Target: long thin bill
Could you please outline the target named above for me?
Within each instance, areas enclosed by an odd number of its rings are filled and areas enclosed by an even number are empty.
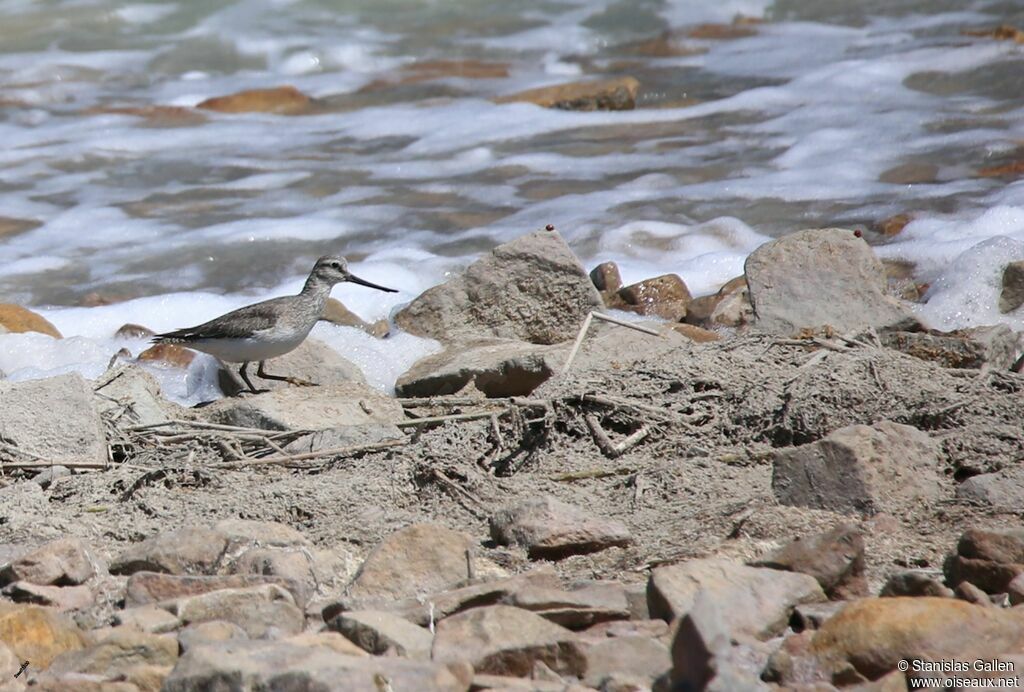
[[[351,282],[386,292],[398,292],[398,290],[381,286],[365,280],[350,274],[349,273],[347,280]]]

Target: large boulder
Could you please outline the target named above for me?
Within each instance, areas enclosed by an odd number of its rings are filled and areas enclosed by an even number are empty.
[[[588,312],[602,308],[602,300],[582,265],[557,232],[537,231],[499,246],[469,266],[464,273],[443,284],[429,289],[396,314],[395,321],[399,327],[414,334],[448,342],[484,337],[494,337],[520,340],[538,344],[552,344],[573,339]]]
[[[76,372],[49,378],[17,382],[0,381],[0,431],[6,443],[26,453],[26,460],[40,458],[55,464],[91,463],[102,464],[107,461],[107,448],[105,435],[92,387]]]
[[[922,500],[933,501],[946,495],[937,445],[927,434],[907,425],[883,421],[872,426],[855,425],[835,430],[821,441],[774,451],[772,487],[776,497],[781,504],[872,516],[881,511],[897,513]]]
[[[321,386],[326,386],[350,383],[366,384],[365,378],[359,367],[345,358],[327,344],[314,338],[307,338],[294,350],[267,362],[265,368],[268,373],[277,376],[286,376],[308,381]],[[255,365],[251,365],[247,372],[254,385],[260,389],[272,390],[294,388],[293,384],[283,381],[260,378],[256,373]],[[221,387],[226,393],[234,394],[240,391],[249,391],[239,379],[234,377],[234,373],[226,375],[222,370],[220,380]]]
[[[752,562],[751,565],[804,573],[815,577],[827,595],[833,598],[845,598],[867,595],[867,583],[865,575],[865,545],[863,535],[859,528],[850,524],[840,524],[827,532],[799,538]]]
[[[595,552],[614,546],[625,546],[632,542],[632,537],[627,527],[619,520],[602,518],[549,496],[538,496],[501,508],[489,520],[491,537],[498,543],[504,545],[519,545],[525,548],[532,559],[560,559],[571,555]]]
[[[213,574],[218,570],[228,548],[228,538],[223,532],[203,527],[184,527],[176,530],[160,533],[129,547],[114,559],[109,568],[112,574],[128,575],[142,571],[165,573],[177,575],[194,574]]]
[[[756,568],[718,559],[698,559],[679,564],[656,568],[652,573],[648,585],[647,597],[651,615],[670,621],[683,617],[691,610],[700,592],[713,605],[732,636],[744,636],[748,638],[767,639],[780,634],[787,626],[794,607],[799,604],[826,601],[825,596],[816,580],[808,575],[763,568]]]
[[[866,243],[851,231],[840,229],[811,229],[790,234],[760,246],[746,260],[745,273],[755,316],[754,327],[775,334],[789,335],[804,329],[830,325],[841,332],[871,327],[885,327],[912,318],[910,310],[886,294],[887,278],[883,265]]]
[[[0,584],[6,584],[17,581],[26,581],[34,584],[66,586],[82,584],[95,574],[95,570],[88,546],[80,538],[68,537],[49,542],[9,563],[0,570]]]
[[[0,643],[6,644],[22,661],[27,660],[37,669],[47,668],[54,658],[65,652],[81,649],[86,645],[86,636],[72,621],[49,608],[32,605],[19,605],[0,600]]]
[[[453,587],[468,578],[467,553],[473,544],[469,536],[436,524],[415,524],[392,534],[374,548],[360,567],[348,588],[349,596],[356,601],[371,602],[378,600],[387,601],[416,596]]]
[[[1009,529],[1005,530],[976,528],[967,530],[961,535],[956,548],[956,554],[946,561],[945,570],[948,583],[953,587],[963,582],[969,582],[989,593],[1001,593],[1006,591],[1011,581],[1024,572],[1024,529]]]

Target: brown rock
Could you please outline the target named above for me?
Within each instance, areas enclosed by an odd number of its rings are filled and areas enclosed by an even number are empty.
[[[1024,31],[1012,25],[1007,24],[1003,24],[992,28],[986,28],[977,30],[971,29],[964,29],[961,33],[967,36],[971,36],[991,38],[998,40],[1010,40],[1019,43],[1024,43]]]
[[[843,599],[867,595],[867,583],[865,575],[864,538],[859,528],[849,524],[839,524],[830,531],[794,540],[768,555],[751,562],[751,566],[756,566],[804,573],[814,577],[829,597]]]
[[[232,572],[236,574],[249,574],[281,577],[283,583],[289,584],[299,606],[303,607],[311,593],[316,590],[316,577],[307,551],[300,549],[289,550],[268,548],[252,548],[243,553],[232,565]]]
[[[94,603],[95,597],[91,589],[87,586],[56,586],[40,585],[25,581],[15,581],[3,588],[2,593],[13,601],[19,603],[29,603],[45,606],[49,606],[59,611],[81,610],[90,606]]]
[[[717,611],[727,629],[733,637],[741,635],[764,639],[780,634],[788,624],[793,608],[798,604],[825,601],[825,596],[816,580],[808,575],[762,568],[756,568],[717,559],[698,559],[675,565],[657,568],[652,572],[648,585],[648,599],[651,615],[670,622],[685,615],[692,607],[698,592],[703,592]]]
[[[0,238],[8,238],[37,228],[43,224],[40,221],[32,219],[22,219],[0,216]]]
[[[149,105],[103,106],[87,109],[88,114],[101,113],[136,116],[147,119],[150,125],[159,126],[189,126],[198,125],[206,122],[207,118],[201,114],[190,108],[174,106],[147,104]]]
[[[52,674],[80,673],[108,675],[120,672],[129,667],[141,665],[173,666],[178,657],[178,646],[176,638],[148,633],[129,627],[116,627],[111,630],[97,642],[87,647],[63,653],[56,657],[48,668]]]
[[[595,287],[600,292],[616,293],[622,286],[622,281],[620,273],[616,263],[610,261],[599,264],[591,271],[589,275]]]
[[[899,661],[921,659],[925,660],[990,658],[1004,652],[1018,651],[1024,640],[1024,614],[1015,611],[981,607],[955,599],[922,597],[918,598],[869,598],[853,601],[827,622],[812,636],[810,652],[834,671],[849,669],[868,679],[875,679],[895,669]]]
[[[999,309],[1001,313],[1008,313],[1014,311],[1024,303],[1024,261],[1018,260],[1009,263],[1004,267],[1002,278],[1002,287],[999,300]]]
[[[994,605],[985,592],[967,581],[961,581],[954,589],[956,597],[967,602],[984,607],[994,607]]]
[[[165,602],[225,589],[234,589],[273,584],[291,591],[297,603],[303,602],[304,588],[283,576],[255,574],[243,574],[207,576],[162,574],[146,571],[132,573],[127,582],[125,600],[128,607]]]
[[[682,320],[686,315],[687,307],[692,299],[689,290],[681,278],[675,274],[665,274],[621,288],[618,293],[621,298],[638,313],[644,315],[654,315],[675,322]]]
[[[227,536],[220,531],[199,527],[185,527],[177,530],[161,533],[128,548],[117,557],[110,566],[110,574],[130,575],[136,572],[145,571],[179,575],[186,574],[213,574],[218,568],[228,546]]]
[[[1006,588],[1008,599],[1011,606],[1017,606],[1024,602],[1024,575],[1020,574],[1010,580]]]
[[[732,23],[733,24],[709,23],[704,23],[696,26],[688,32],[688,36],[693,39],[712,40],[730,40],[748,37],[756,35],[757,31],[749,25]]]
[[[48,667],[55,657],[62,653],[83,648],[85,644],[85,634],[67,618],[48,608],[32,605],[13,604],[0,601],[0,641],[7,645],[22,661],[29,660],[34,667],[41,669]]]
[[[144,338],[154,336],[154,331],[142,325],[131,323],[126,323],[119,328],[115,334],[115,338],[127,339]]]
[[[621,77],[612,79],[584,82],[576,82],[527,90],[494,99],[495,103],[528,102],[547,108],[584,111],[603,110],[631,110],[635,108],[636,95],[639,88],[639,82],[633,77]]]
[[[430,660],[433,635],[429,630],[418,626],[399,616],[385,611],[364,610],[344,612],[333,617],[327,624],[330,629],[341,634],[364,651],[374,655],[383,655],[390,651],[400,656],[420,660]]]
[[[716,293],[692,299],[687,308],[687,314],[684,319],[686,323],[701,326],[707,326],[711,321],[711,317],[718,305],[726,298],[738,292],[746,292],[746,277],[741,275],[726,282]]]
[[[526,396],[560,370],[568,354],[568,349],[560,345],[540,345],[516,341],[486,339],[451,345],[442,352],[423,357],[398,378],[395,387],[397,396],[410,397],[429,397],[456,393],[471,385],[488,397]]]
[[[146,362],[157,362],[174,367],[183,368],[187,368],[191,364],[195,357],[195,352],[176,344],[160,343],[149,347],[143,351],[138,355],[138,360]]]
[[[962,534],[957,544],[957,553],[946,563],[948,583],[954,586],[963,581],[968,581],[989,593],[1001,593],[1006,591],[1009,584],[1015,577],[1024,572],[1024,529],[1005,530],[969,529]]]
[[[705,343],[720,340],[722,336],[718,333],[692,324],[682,322],[668,324],[672,330],[688,338],[697,343]]]
[[[225,589],[183,598],[175,602],[173,613],[187,624],[217,620],[232,622],[240,627],[252,638],[275,638],[285,635],[296,634],[302,630],[304,622],[303,612],[297,607],[293,598],[288,591],[274,584],[233,589]]]
[[[625,591],[621,585],[611,582],[592,582],[577,588],[567,590],[528,586],[517,590],[502,599],[501,603],[517,607],[534,612],[559,625],[576,630],[586,628],[597,623],[613,620],[624,620],[630,617]]]
[[[882,172],[879,176],[879,181],[885,183],[896,185],[928,184],[937,182],[939,169],[937,165],[930,163],[918,161],[913,161],[892,167]]]
[[[875,230],[883,235],[887,237],[893,237],[899,234],[907,224],[908,224],[914,219],[913,215],[905,213],[900,213],[882,220],[875,223]]]
[[[226,536],[228,543],[227,550],[233,552],[247,546],[275,548],[310,547],[310,542],[299,531],[286,524],[278,522],[238,519],[227,519],[217,522],[212,529]]]
[[[539,344],[554,344],[573,339],[589,312],[602,306],[601,298],[579,261],[557,232],[537,231],[501,245],[469,266],[464,273],[445,283],[429,289],[396,314],[395,323],[408,332],[448,343],[486,337],[519,340]]]
[[[944,480],[939,472],[940,465],[937,446],[928,435],[910,426],[883,421],[872,426],[855,425],[835,430],[821,441],[774,451],[772,487],[776,498],[782,504],[847,513],[855,512],[870,516],[880,511],[899,512],[911,504],[924,500],[935,500],[944,496]]]
[[[356,327],[378,338],[383,338],[389,335],[390,327],[387,320],[379,320],[373,323],[368,323],[351,311],[338,300],[334,298],[328,298],[321,320],[339,325]]]
[[[433,660],[442,662],[468,660],[477,672],[502,675],[525,676],[532,674],[535,663],[542,662],[559,674],[581,676],[586,672],[586,659],[579,641],[573,633],[539,616],[520,609],[506,606],[486,606],[448,617],[438,623],[432,651]]]
[[[93,562],[86,545],[80,538],[64,538],[47,543],[9,563],[0,570],[0,583],[5,584],[15,581],[25,581],[40,585],[70,586],[82,584],[95,574]]]
[[[313,105],[313,100],[293,87],[284,86],[275,88],[247,90],[226,96],[210,98],[197,104],[197,108],[226,113],[241,113],[258,112],[285,115],[296,115],[311,112]]]
[[[469,536],[436,524],[415,524],[390,535],[373,549],[361,566],[348,589],[349,596],[355,600],[399,599],[451,588],[468,577],[466,555],[472,544]]]
[[[35,332],[45,334],[58,339],[62,338],[61,333],[46,319],[34,312],[18,305],[6,303],[0,303],[0,327],[11,333]]]
[[[489,520],[491,538],[503,545],[522,545],[531,559],[561,559],[571,555],[591,553],[615,546],[624,546],[632,542],[632,537],[627,527],[621,521],[595,517],[578,508],[548,496],[542,496],[529,499],[499,510]]]
[[[919,570],[909,570],[891,576],[884,585],[879,595],[883,597],[891,597],[902,596],[915,597],[924,596],[952,598],[955,593],[941,582],[941,573],[936,574]]]

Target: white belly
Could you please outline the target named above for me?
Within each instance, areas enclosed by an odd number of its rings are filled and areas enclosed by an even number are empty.
[[[209,354],[226,362],[254,362],[266,360],[286,354],[299,346],[306,337],[306,332],[275,337],[201,340],[184,344],[186,346]]]

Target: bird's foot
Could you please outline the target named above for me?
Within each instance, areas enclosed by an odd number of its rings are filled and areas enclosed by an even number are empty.
[[[288,377],[285,381],[295,386],[310,387],[315,386],[319,386],[318,383],[307,380],[292,377]]]

